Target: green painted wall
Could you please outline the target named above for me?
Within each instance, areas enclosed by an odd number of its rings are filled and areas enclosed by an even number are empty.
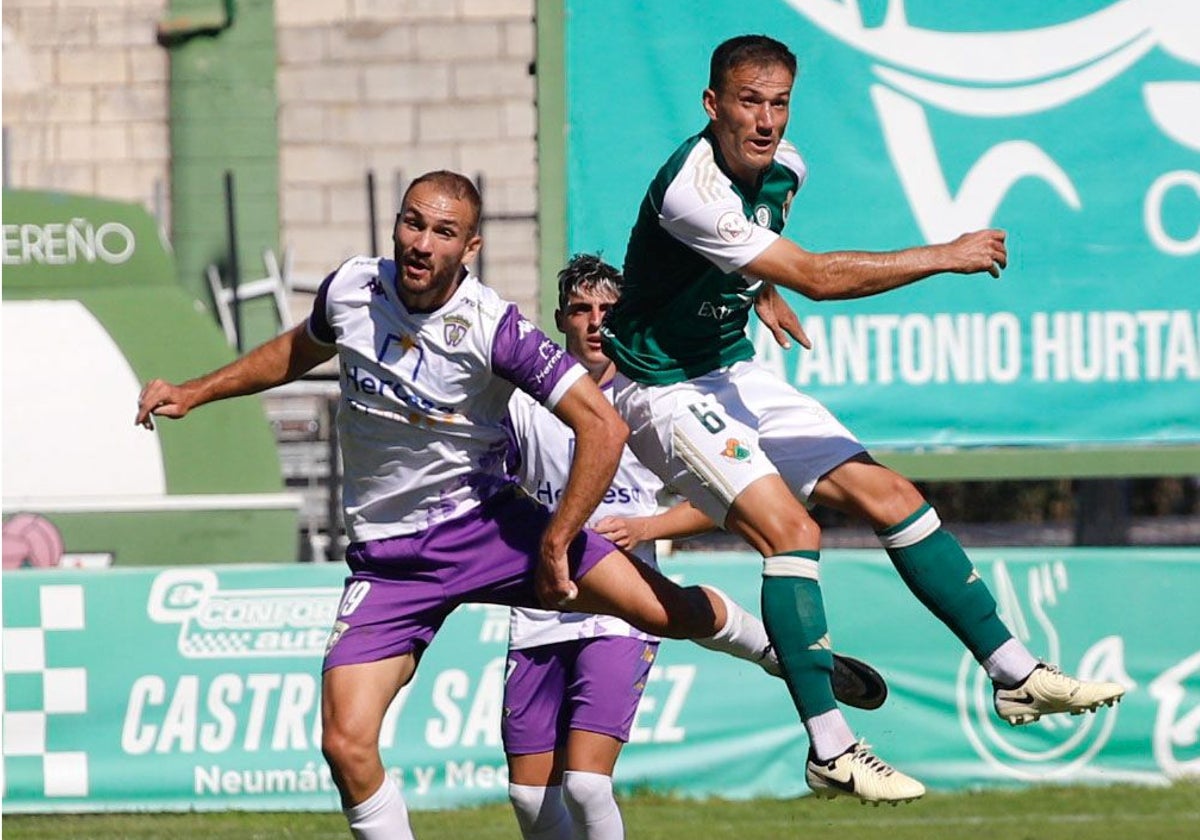
[[[556,275],[567,259],[566,145],[566,99],[564,45],[564,13],[562,0],[537,0],[536,9],[537,129],[538,159],[539,293],[539,320],[541,327],[551,335],[558,334],[552,318],[557,302]]]
[[[58,528],[70,552],[112,553],[112,564],[119,566],[162,566],[227,563],[290,563],[296,561],[299,537],[295,509],[260,509],[226,510],[73,512],[43,511],[42,515]]]
[[[225,192],[225,171],[233,172],[236,192],[235,215],[241,280],[251,280],[265,275],[261,254],[264,248],[279,249],[279,159],[277,121],[275,18],[272,0],[171,0],[170,17],[162,29],[169,37],[170,68],[171,172],[173,238],[180,282],[200,300],[212,302],[204,272],[209,263],[220,264],[227,275],[228,233]],[[276,334],[274,311],[263,300],[243,308],[243,346],[248,348]]]

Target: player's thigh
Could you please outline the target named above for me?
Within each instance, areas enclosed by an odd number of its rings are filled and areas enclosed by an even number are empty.
[[[780,475],[768,475],[756,481],[742,492],[731,507],[725,522],[725,530],[741,537],[765,558],[786,552],[800,550],[820,550],[820,529]]]
[[[524,786],[545,787],[561,784],[563,768],[561,754],[553,750],[529,754],[507,754],[506,758],[510,783]]]
[[[377,744],[384,714],[397,693],[411,680],[416,668],[416,657],[412,652],[375,661],[335,666],[323,672],[321,705],[323,730],[328,736],[360,743]]]
[[[812,495],[814,501],[867,521],[878,531],[901,522],[925,504],[924,496],[908,479],[875,461],[864,452],[826,473],[817,483]]]
[[[865,453],[864,448],[851,431],[845,426],[818,400],[796,389],[765,369],[753,363],[740,363],[730,372],[730,382],[743,402],[756,416],[759,445],[797,498],[807,502],[821,478],[840,465]]]
[[[609,553],[577,580],[578,596],[572,603],[572,610],[617,616],[647,633],[674,638],[692,638],[709,636],[717,631],[714,612],[706,595],[697,587],[684,588],[619,549]]]
[[[584,730],[572,730],[568,738],[565,765],[566,770],[596,773],[612,776],[621,751],[624,747],[625,741],[606,734]]]
[[[760,478],[778,472],[769,457],[760,449],[756,417],[723,374],[713,374],[693,381],[660,387],[624,385],[617,398],[631,429],[630,447],[634,454],[668,486],[691,502],[716,522],[724,523],[728,510],[740,493]]]

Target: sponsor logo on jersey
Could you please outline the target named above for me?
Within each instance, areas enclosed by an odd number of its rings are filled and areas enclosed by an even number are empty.
[[[461,343],[471,326],[471,322],[459,315],[448,315],[444,317],[444,338],[447,345],[451,347],[456,347]]]
[[[413,337],[403,333],[403,335],[390,332],[385,336],[377,357],[378,361],[383,362],[387,355],[389,349],[394,346],[399,346],[401,356],[409,350],[417,347],[418,343]]]
[[[384,288],[382,283],[378,277],[374,277],[369,280],[360,286],[360,288],[365,288],[370,290],[373,295],[380,296],[384,294]]]
[[[771,221],[771,211],[768,206],[760,204],[754,210],[754,217],[756,224],[764,228],[769,228]]]
[[[753,451],[747,446],[735,438],[729,438],[726,442],[725,448],[722,455],[732,460],[742,462],[750,460]]]
[[[719,217],[716,224],[716,233],[724,241],[733,243],[747,240],[751,234],[751,224],[740,212],[728,211]]]
[[[601,506],[615,504],[628,505],[649,498],[648,492],[641,487],[612,485],[608,488],[600,502]],[[565,488],[555,487],[553,483],[547,480],[538,482],[533,491],[534,498],[548,507],[555,508],[561,499]]]
[[[522,317],[518,322],[517,329],[518,327],[518,338],[523,339],[532,331],[535,329],[535,325],[526,319]]]
[[[396,379],[378,377],[357,365],[348,365],[343,362],[341,369],[346,385],[356,393],[371,395],[391,395],[409,407],[424,413],[438,412],[452,416],[456,411],[454,406],[440,405],[418,394],[409,392],[404,384]],[[409,415],[409,422],[418,422],[423,418]],[[347,394],[347,401],[354,406],[355,400]],[[366,413],[379,413],[367,407]]]
[[[538,348],[539,355],[545,362],[537,374],[533,376],[532,383],[536,386],[540,386],[555,369],[565,355],[565,351],[550,339],[543,337]]]
[[[735,308],[727,305],[713,303],[708,301],[703,301],[697,313],[699,316],[711,318],[715,320],[722,320],[734,313]]]

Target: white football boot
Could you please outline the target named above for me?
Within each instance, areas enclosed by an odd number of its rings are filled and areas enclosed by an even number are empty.
[[[806,782],[817,797],[831,799],[838,796],[853,796],[865,803],[870,802],[877,806],[885,802],[893,805],[914,800],[924,795],[926,789],[920,782],[896,770],[871,752],[868,745],[860,741],[845,752],[828,762],[820,761],[810,750],[806,767]]]
[[[1037,666],[1023,682],[1011,688],[994,687],[994,705],[999,716],[1014,726],[1035,722],[1043,715],[1066,712],[1077,715],[1096,710],[1102,705],[1111,706],[1122,698],[1126,688],[1117,683],[1081,681],[1063,673],[1057,666],[1042,663]]]

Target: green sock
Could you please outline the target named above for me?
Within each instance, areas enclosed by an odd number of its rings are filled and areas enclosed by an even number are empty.
[[[793,551],[765,558],[761,605],[763,618],[769,637],[783,665],[784,678],[803,721],[837,708],[832,689],[833,658],[827,635],[827,625],[820,588],[816,573],[819,551]]]
[[[900,523],[877,534],[907,586],[929,610],[951,629],[978,661],[982,661],[1013,636],[997,614],[997,605],[987,586],[956,539],[942,528],[936,513],[928,504]]]

